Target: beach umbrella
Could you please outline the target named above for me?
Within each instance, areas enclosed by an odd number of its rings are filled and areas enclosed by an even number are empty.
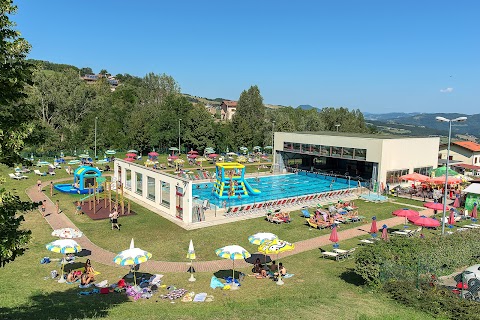
[[[191,150],[187,153],[190,154],[198,154],[198,151],[192,150]]]
[[[178,151],[180,150],[176,147],[171,147],[167,150],[172,151]]]
[[[258,251],[265,254],[265,255],[270,254],[276,254],[277,256],[277,261],[279,261],[279,259],[278,255],[283,252],[290,251],[294,250],[295,247],[294,244],[290,243],[286,241],[275,238],[274,240],[266,242],[259,246]],[[283,285],[283,280],[282,282],[280,271],[279,273],[279,277],[277,283],[277,285]]]
[[[445,184],[445,176],[440,176],[438,177],[432,178],[428,180],[429,183],[434,184]],[[462,180],[460,177],[448,176],[447,179],[447,184],[458,184],[462,182]]]
[[[185,160],[178,158],[180,159],[176,159],[175,158],[174,163],[178,164],[182,164],[186,161]]]
[[[402,180],[412,181],[425,182],[429,180],[430,179],[428,176],[422,175],[418,173],[410,173],[412,174],[408,174],[400,176],[399,179]]]
[[[448,224],[452,225],[452,227],[455,223],[455,212],[452,207],[452,209],[450,211],[448,219]]]
[[[132,150],[128,150],[127,153],[133,153],[137,154],[139,152],[137,150],[131,149]]]
[[[116,153],[116,151],[114,150],[107,150],[106,149],[105,154],[110,155],[115,155]]]
[[[424,207],[435,210],[443,210],[443,205],[442,203],[434,202],[429,202],[424,204]],[[446,206],[446,208],[448,211],[450,207],[448,206]]]
[[[334,243],[333,247],[336,248],[340,247],[339,246],[338,243],[339,239],[338,237],[337,228],[336,224],[333,224],[332,230],[330,235],[329,240]]]
[[[190,154],[186,156],[188,157],[187,158],[191,159],[195,159],[199,157],[199,155],[197,154]]]
[[[413,217],[408,219],[415,225],[425,227],[436,227],[440,226],[440,222],[438,220],[424,216],[419,216],[421,217]]]
[[[472,219],[477,219],[477,204],[476,201],[473,205],[473,207],[471,215]]]
[[[81,154],[77,156],[80,158],[89,158],[89,155],[87,154]]]
[[[272,233],[260,232],[262,233],[257,233],[248,237],[248,241],[252,244],[257,245],[261,245],[266,242],[271,241],[277,238],[278,237],[274,234]],[[265,265],[266,263],[266,254],[265,256]]]
[[[134,266],[140,264],[149,260],[152,256],[152,254],[148,252],[141,249],[135,247],[133,237],[130,244],[130,248],[119,253],[113,260],[117,264],[123,266]],[[136,281],[135,268],[133,268],[134,278],[134,283],[136,286]]]
[[[196,158],[195,161],[200,163],[201,168],[202,166],[202,164],[203,162],[209,160],[203,157],[198,157],[200,158]]]
[[[238,155],[234,152],[227,152],[226,155],[231,156],[235,156]]]
[[[378,230],[376,220],[376,216],[373,216],[372,219],[372,224],[370,230],[370,232],[373,238],[375,238],[377,235]]]
[[[51,235],[57,237],[68,239],[70,239],[82,237],[83,233],[79,230],[72,228],[62,228],[60,229],[55,229],[52,233]]]
[[[209,154],[208,157],[212,159],[217,157],[220,155],[213,153]]]
[[[128,153],[127,152],[126,157],[135,157],[138,155],[134,153]]]
[[[190,283],[191,282],[197,281],[196,280],[193,274],[193,260],[197,259],[196,258],[195,252],[192,239],[190,241],[189,246],[186,258],[189,259],[190,259],[191,263],[190,271],[191,275],[189,279]]]
[[[241,156],[237,157],[236,161],[240,163],[243,163],[247,161],[247,158],[244,156]]]
[[[159,156],[159,154],[157,152],[153,151],[151,152],[150,153],[149,151],[148,156],[155,157]]]
[[[82,249],[80,245],[75,241],[70,239],[60,239],[47,244],[46,247],[48,250],[56,253],[60,253],[64,255],[69,254],[73,254],[82,251]],[[65,282],[65,280],[63,276],[64,272],[64,263],[62,263],[61,266],[61,276],[58,282],[63,283],[61,282]]]
[[[72,160],[68,162],[68,165],[75,165],[80,163],[80,160]]]
[[[250,257],[251,255],[247,250],[240,246],[236,245],[229,245],[215,250],[216,255],[222,258],[232,260],[233,264],[232,271],[232,279],[234,279],[234,267],[235,269],[234,261],[237,260],[246,259]]]
[[[412,217],[417,217],[419,216],[419,212],[411,209],[405,208],[401,209],[399,209],[392,212],[393,215],[401,217],[405,217],[405,224],[407,224],[407,218]]]
[[[387,226],[385,223],[382,227],[382,233],[381,237],[384,241],[388,241],[388,231]]]
[[[170,161],[178,159],[178,156],[174,155],[169,155],[171,156],[168,156],[167,160]]]
[[[264,147],[264,149],[273,149],[273,147],[271,146],[268,146]]]
[[[136,160],[134,158],[128,157],[129,158],[125,158],[124,161],[130,162],[134,162]]]

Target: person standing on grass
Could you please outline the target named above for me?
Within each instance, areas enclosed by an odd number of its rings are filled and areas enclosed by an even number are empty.
[[[75,214],[78,215],[80,215],[82,212],[82,207],[80,201],[77,201],[76,206],[76,210]]]
[[[39,180],[38,178],[37,183],[38,192],[41,192],[42,190],[42,183],[40,179]]]
[[[56,213],[59,214],[60,214],[59,204],[59,200],[56,200]]]
[[[54,188],[53,181],[50,181],[50,195],[52,198],[53,194],[53,190]]]
[[[45,217],[46,207],[46,200],[47,199],[43,200],[41,207],[42,217]]]
[[[118,224],[118,211],[116,207],[115,207],[113,211],[109,216],[111,221],[111,225],[112,231],[114,228],[115,226],[120,232],[120,228]]]

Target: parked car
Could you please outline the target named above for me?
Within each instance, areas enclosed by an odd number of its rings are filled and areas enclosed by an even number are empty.
[[[480,264],[476,264],[465,269],[463,273],[463,282],[468,284],[468,287],[472,287],[476,285],[480,285]]]

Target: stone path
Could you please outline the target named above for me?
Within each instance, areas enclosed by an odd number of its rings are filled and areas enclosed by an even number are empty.
[[[69,227],[78,229],[72,221],[63,213],[55,214],[55,204],[51,201],[47,195],[49,191],[49,182],[42,185],[46,192],[38,192],[37,187],[33,186],[25,191],[32,201],[38,202],[46,199],[46,220],[52,229],[56,229]],[[88,237],[85,235],[76,240],[84,250],[90,251],[89,258],[93,261],[111,266],[118,266],[113,261],[116,254],[100,247],[90,241]],[[153,272],[186,272],[189,267],[189,263],[185,262],[174,262],[150,260],[142,265],[142,271]],[[329,234],[297,242],[293,251],[282,253],[281,257],[290,256],[331,244],[329,240]],[[194,263],[195,270],[198,272],[210,272],[231,269],[232,264],[231,260],[223,259],[222,260],[204,261],[199,261]],[[338,236],[340,241],[366,235],[369,231],[371,224],[367,223],[357,227],[338,231]],[[379,227],[385,224],[390,227],[400,225],[404,223],[405,219],[401,217],[394,217],[376,222]],[[235,261],[236,268],[242,268],[250,266],[250,264],[242,260]],[[423,210],[419,214],[428,216],[433,214],[433,210]]]

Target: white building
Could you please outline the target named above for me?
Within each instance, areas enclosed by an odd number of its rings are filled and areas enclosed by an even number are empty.
[[[275,132],[274,151],[275,167],[283,171],[289,168],[297,168],[307,170],[315,170],[353,177],[360,177],[367,180],[371,179],[385,184],[386,182],[393,183],[398,182],[398,177],[405,174],[415,172],[426,174],[429,169],[437,167],[439,147],[439,137],[419,138],[387,135],[343,133],[339,132],[299,133]]]

